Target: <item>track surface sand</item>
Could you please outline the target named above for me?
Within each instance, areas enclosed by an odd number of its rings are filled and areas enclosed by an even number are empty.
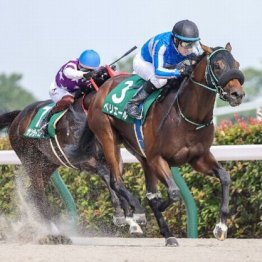
[[[164,262],[173,261],[177,261],[181,262],[186,261],[217,262],[215,261],[234,262],[250,262],[262,262],[262,239],[228,239],[222,242],[215,239],[178,239],[180,247],[164,247],[164,239],[135,238],[72,238],[74,245],[44,245],[28,244],[8,243],[4,241],[0,241],[0,262],[25,262],[29,261],[34,262],[70,262],[100,261],[111,262],[138,262],[142,261],[149,262],[159,261]]]

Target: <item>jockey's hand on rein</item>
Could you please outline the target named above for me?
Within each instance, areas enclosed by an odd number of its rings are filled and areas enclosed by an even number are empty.
[[[187,62],[189,61],[185,60],[181,62],[177,65],[176,69],[177,68],[180,72],[181,76],[187,76],[191,74],[193,70],[191,64]]]
[[[182,76],[189,76],[192,72],[193,71],[192,66],[189,66],[185,65],[184,68],[181,69],[180,72]]]
[[[90,80],[90,78],[93,78],[96,74],[97,73],[94,69],[93,71],[91,71],[87,73],[83,74],[83,76],[85,79],[86,80]]]

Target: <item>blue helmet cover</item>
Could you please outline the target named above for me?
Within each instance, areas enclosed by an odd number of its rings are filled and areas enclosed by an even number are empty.
[[[80,66],[81,66],[88,69],[97,69],[100,65],[100,58],[99,54],[95,51],[90,49],[91,50],[87,50],[83,51],[79,57],[79,62]]]

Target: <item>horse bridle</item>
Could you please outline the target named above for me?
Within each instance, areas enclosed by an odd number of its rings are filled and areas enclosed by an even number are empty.
[[[217,94],[219,94],[220,99],[221,99],[225,101],[229,100],[224,96],[227,94],[219,83],[220,81],[214,73],[210,62],[213,55],[219,52],[224,51],[229,52],[227,49],[223,48],[218,48],[208,55],[207,59],[207,63],[205,71],[205,78],[207,85],[201,83],[196,81],[190,76],[190,79],[193,83],[205,88]],[[194,122],[185,116],[182,111],[179,102],[178,97],[177,95],[176,99],[179,112],[182,118],[187,122],[195,126],[196,126],[196,130],[198,130],[213,124],[213,118],[208,122],[203,124]]]
[[[219,94],[219,98],[225,101],[227,101],[227,99],[225,97],[226,93],[227,94],[223,89],[221,85],[219,85],[219,80],[213,71],[210,60],[214,54],[218,52],[223,51],[229,52],[227,49],[223,48],[219,48],[212,52],[207,58],[207,63],[205,71],[205,79],[207,83],[207,85],[205,85],[201,83],[196,81],[191,77],[190,76],[190,80],[194,83],[207,89],[218,94]]]

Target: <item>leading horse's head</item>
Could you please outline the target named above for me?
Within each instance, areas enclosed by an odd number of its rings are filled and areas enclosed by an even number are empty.
[[[220,98],[223,100],[228,101],[231,106],[235,106],[240,105],[245,94],[242,86],[244,82],[244,77],[243,73],[239,69],[239,64],[234,58],[231,53],[232,48],[229,42],[225,48],[219,47],[213,49],[203,45],[201,46],[207,55],[206,60],[205,78],[208,88],[218,93]],[[195,71],[195,76],[197,73]]]

